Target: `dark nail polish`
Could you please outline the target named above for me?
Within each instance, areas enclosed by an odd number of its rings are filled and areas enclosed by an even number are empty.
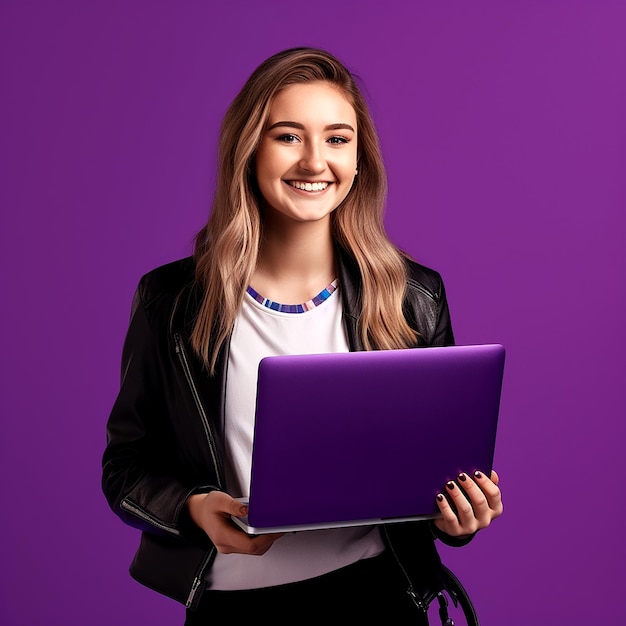
[[[462,482],[465,482],[467,478],[466,474],[464,473],[460,473],[458,477]]]
[[[454,482],[452,481],[448,481],[446,486],[449,490],[453,490],[455,486]]]
[[[478,470],[474,472],[474,476],[479,479],[482,477],[482,473]]]
[[[442,494],[437,494],[437,496],[436,496],[438,501],[441,502],[443,501],[444,497]]]

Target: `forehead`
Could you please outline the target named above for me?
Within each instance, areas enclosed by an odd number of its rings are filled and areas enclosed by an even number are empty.
[[[322,81],[313,82],[290,85],[281,90],[271,103],[268,122],[272,124],[283,120],[293,121],[312,125],[318,123],[324,125],[339,123],[350,123],[355,129],[357,120],[354,108],[341,90],[330,83]]]

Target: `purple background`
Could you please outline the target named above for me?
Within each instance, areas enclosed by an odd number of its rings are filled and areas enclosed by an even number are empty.
[[[393,239],[419,260],[440,270],[446,281],[458,343],[502,342],[508,350],[495,466],[500,471],[506,514],[464,550],[441,549],[445,561],[466,583],[485,626],[618,623],[626,619],[624,596],[624,504],[623,495],[625,280],[626,5],[622,1],[336,2],[232,2],[110,0],[106,2],[5,0],[0,3],[0,176],[2,280],[2,375],[0,621],[4,626],[182,624],[183,607],[133,582],[126,571],[140,536],[111,514],[100,491],[100,458],[105,442],[105,422],[117,390],[121,349],[133,290],[142,272],[190,252],[192,237],[206,217],[213,186],[217,129],[227,105],[260,60],[281,49],[299,44],[327,47],[363,78],[381,136],[390,179],[387,225]]]

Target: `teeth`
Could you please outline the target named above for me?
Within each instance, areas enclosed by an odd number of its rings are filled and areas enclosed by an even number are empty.
[[[301,190],[310,191],[321,191],[327,188],[329,183],[327,182],[317,182],[313,183],[307,182],[291,181],[290,184],[294,187]]]

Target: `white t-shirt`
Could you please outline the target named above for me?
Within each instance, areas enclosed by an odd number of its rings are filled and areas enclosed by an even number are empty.
[[[257,294],[246,293],[241,311],[236,319],[231,340],[227,376],[225,418],[226,456],[226,480],[228,493],[235,497],[249,495],[252,444],[258,364],[263,357],[273,355],[337,352],[347,352],[349,349],[343,326],[341,301],[335,282],[322,293],[325,300],[303,304],[304,312],[290,313],[269,308],[269,303]],[[210,589],[223,590],[247,589],[289,583],[317,576],[383,552],[384,546],[378,527],[362,527],[316,530],[287,534],[276,541],[263,556],[218,553],[209,575]]]

